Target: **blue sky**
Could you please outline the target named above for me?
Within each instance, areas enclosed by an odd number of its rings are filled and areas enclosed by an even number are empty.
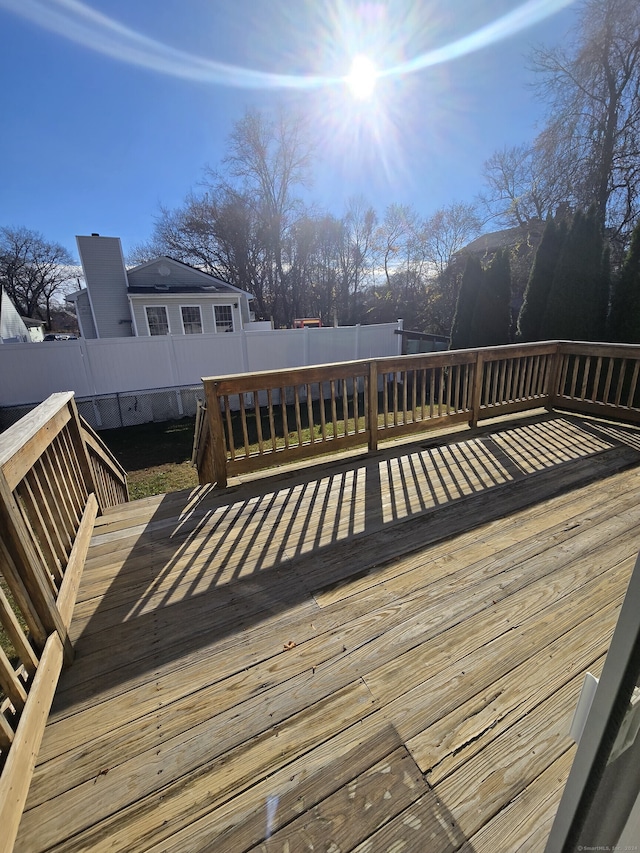
[[[75,235],[94,232],[121,237],[125,251],[150,237],[159,204],[174,208],[200,180],[205,163],[215,167],[224,155],[229,133],[248,105],[269,111],[283,105],[305,110],[318,143],[314,184],[307,196],[336,215],[342,214],[348,196],[361,193],[381,213],[392,202],[413,204],[423,216],[455,200],[471,201],[482,186],[482,164],[496,149],[532,139],[544,111],[530,86],[527,58],[531,45],[558,43],[575,21],[578,6],[569,0],[387,0],[381,3],[338,0],[53,0],[0,0],[1,54],[0,225],[25,225],[75,251]],[[359,53],[369,57],[383,73],[370,100],[357,101],[340,78],[347,74],[352,58]]]

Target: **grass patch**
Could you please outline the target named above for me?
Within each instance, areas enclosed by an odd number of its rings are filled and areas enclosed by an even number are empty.
[[[191,488],[198,485],[197,471],[190,463],[194,432],[194,418],[184,418],[178,421],[144,424],[99,432],[100,436],[127,472],[130,497],[133,500],[159,494]]]
[[[10,590],[4,578],[0,574],[0,586],[8,600],[11,607],[25,633],[28,634],[28,629],[21,612],[14,600]],[[18,664],[18,657],[11,641],[3,626],[0,624],[0,646],[14,666]],[[4,697],[4,693],[0,688],[0,702]]]

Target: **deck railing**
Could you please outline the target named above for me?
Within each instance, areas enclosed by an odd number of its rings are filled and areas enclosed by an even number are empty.
[[[72,392],[54,394],[0,436],[0,619],[4,641],[0,651],[0,850],[11,850],[26,797],[38,749],[61,668],[73,660],[73,649],[68,633],[79,582],[96,515],[109,507],[128,500],[126,474],[90,427],[78,415]]]
[[[365,446],[373,452],[382,440],[467,421],[473,427],[482,419],[543,407],[559,407],[625,420],[640,421],[640,393],[638,389],[640,346],[562,342],[547,342],[377,359],[203,379],[207,411],[198,418],[193,453],[201,482],[225,487],[229,476],[350,447]]]

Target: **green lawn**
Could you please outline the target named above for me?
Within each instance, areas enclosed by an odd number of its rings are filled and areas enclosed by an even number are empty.
[[[158,494],[190,488],[198,485],[197,471],[190,463],[194,433],[194,418],[184,418],[178,421],[145,424],[100,432],[100,437],[114,454],[127,473],[131,500]]]

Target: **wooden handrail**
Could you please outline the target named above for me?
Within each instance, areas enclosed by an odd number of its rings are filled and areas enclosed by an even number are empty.
[[[62,666],[73,661],[73,648],[68,633],[82,571],[96,516],[106,508],[128,500],[126,474],[91,427],[79,417],[72,392],[54,394],[0,436],[0,572],[4,586],[0,586],[0,622],[14,654],[0,653],[0,853],[12,850],[47,716]]]
[[[637,388],[640,371],[640,346],[554,341],[355,361],[203,379],[206,402],[206,422],[201,422],[196,463],[200,482],[226,486],[228,476],[290,461],[299,461],[338,449],[361,446],[375,452],[379,441],[460,422],[476,426],[481,419],[538,408],[559,406],[585,413],[597,413],[624,420],[640,422],[640,395]]]

